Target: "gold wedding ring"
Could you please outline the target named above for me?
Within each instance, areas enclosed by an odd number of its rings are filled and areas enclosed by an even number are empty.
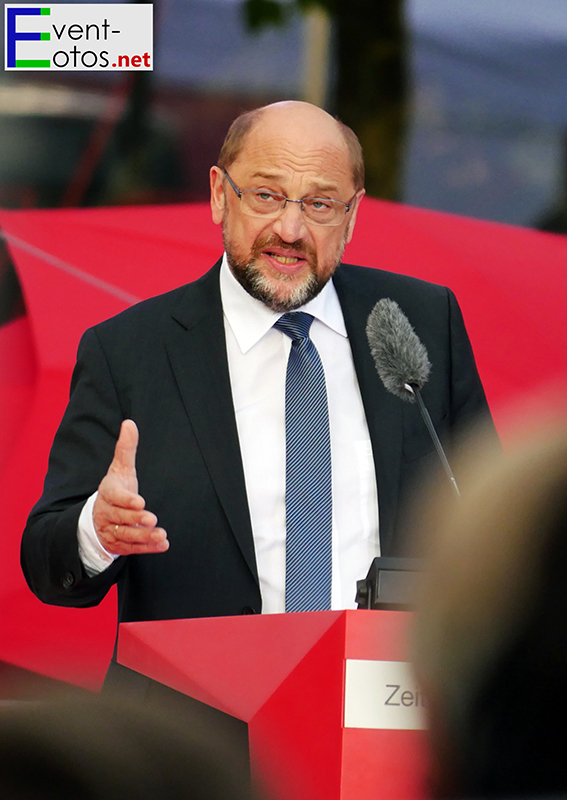
[[[119,528],[118,524],[115,524],[114,528],[114,532],[115,536],[118,530],[118,526]]]

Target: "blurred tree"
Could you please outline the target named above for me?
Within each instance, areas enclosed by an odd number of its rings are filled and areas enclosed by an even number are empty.
[[[286,24],[293,13],[306,12],[315,7],[322,8],[329,14],[334,24],[334,41],[335,69],[328,95],[327,111],[336,115],[356,132],[364,149],[366,169],[366,189],[371,196],[395,200],[400,199],[407,112],[408,79],[407,72],[407,37],[404,19],[404,0],[299,0],[244,0],[243,7],[244,18],[249,29],[255,31],[267,26]]]
[[[555,233],[567,234],[567,133],[563,133],[562,152],[561,182],[559,195],[552,207],[536,222],[535,227],[540,230]]]
[[[153,75],[151,71],[135,71],[125,73],[115,85],[109,96],[108,108],[104,110],[94,126],[89,140],[61,202],[62,206],[89,205],[113,205],[152,202],[156,202],[163,188],[178,188],[172,176],[174,156],[172,144],[152,126]],[[158,0],[128,0],[133,3],[153,3],[155,20],[160,10]]]

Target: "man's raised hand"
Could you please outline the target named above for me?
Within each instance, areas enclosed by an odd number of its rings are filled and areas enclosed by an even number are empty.
[[[127,555],[141,553],[157,553],[166,551],[169,546],[165,530],[157,526],[157,517],[145,508],[145,500],[138,493],[138,483],[136,473],[135,461],[138,442],[138,429],[133,420],[125,420],[122,424],[113,459],[106,475],[100,483],[93,509],[93,521],[98,538],[105,549],[110,553],[117,555]]]

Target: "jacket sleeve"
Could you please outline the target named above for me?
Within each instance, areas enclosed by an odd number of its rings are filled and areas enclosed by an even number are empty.
[[[21,555],[22,570],[32,591],[44,602],[57,605],[86,607],[99,604],[124,567],[126,559],[120,558],[104,572],[88,578],[79,556],[77,534],[78,519],[85,501],[97,488],[111,461],[123,414],[109,366],[95,329],[90,329],[82,337],[72,378],[70,400],[53,443],[42,496],[31,512],[22,538]]]

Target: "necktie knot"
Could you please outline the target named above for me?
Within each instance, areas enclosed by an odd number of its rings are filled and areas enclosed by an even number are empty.
[[[282,331],[293,340],[308,339],[311,325],[314,319],[312,315],[304,312],[290,312],[283,315],[273,326]]]

